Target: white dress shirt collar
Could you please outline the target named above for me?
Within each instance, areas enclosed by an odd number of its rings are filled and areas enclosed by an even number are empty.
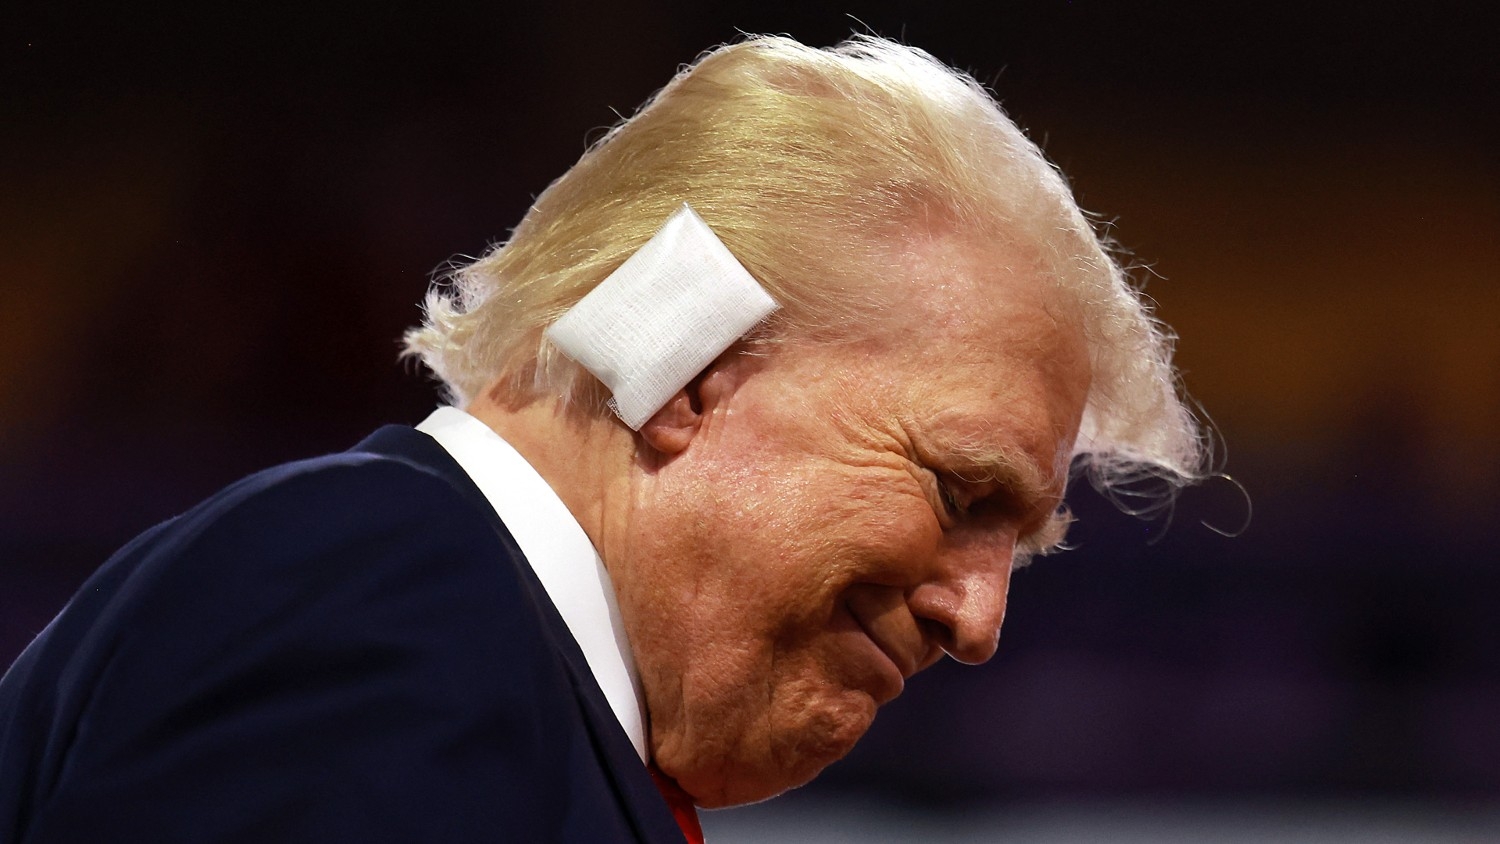
[[[455,460],[476,484],[509,530],[580,647],[600,688],[643,762],[647,759],[643,714],[644,706],[639,680],[607,570],[584,530],[542,476],[510,445],[489,426],[455,407],[440,407],[416,428],[434,438]]]

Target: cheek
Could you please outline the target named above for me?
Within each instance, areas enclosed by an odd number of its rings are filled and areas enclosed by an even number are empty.
[[[797,466],[782,472],[763,472],[720,487],[711,495],[703,496],[693,529],[696,559],[676,597],[680,616],[694,618],[717,634],[713,646],[733,645],[744,651],[769,643],[776,648],[800,647],[825,628],[844,591],[859,582],[912,588],[927,577],[944,534],[923,491],[910,474],[882,467]]]
[[[803,454],[750,450],[753,458],[715,464],[705,459],[664,469],[645,511],[654,514],[633,539],[640,588],[621,601],[648,699],[652,744],[658,763],[708,806],[762,799],[804,782],[849,750],[875,717],[876,704],[831,627],[843,593],[855,582],[904,583],[918,576],[942,532],[920,486],[905,469],[883,465],[858,466]]]
[[[712,556],[701,560],[690,598],[685,594],[678,619],[693,619],[660,640],[671,658],[671,667],[656,676],[677,689],[670,722],[665,716],[652,727],[659,763],[709,806],[757,800],[804,783],[848,752],[870,726],[877,708],[866,666],[850,662],[849,650],[835,624],[842,595],[853,582],[903,581],[922,568],[911,563],[933,544],[934,518],[924,499],[887,484],[822,484],[840,477],[827,471],[816,480],[788,484],[762,477],[750,491],[773,499],[752,505],[735,499],[710,526],[718,531],[705,543],[718,546]],[[739,541],[718,542],[730,534]]]
[[[820,490],[809,523],[801,526],[803,536],[817,536],[830,547],[824,550],[841,563],[852,567],[845,578],[848,582],[867,581],[894,583],[919,578],[942,539],[942,529],[923,489],[907,471],[882,468],[848,469],[832,477],[833,482]]]

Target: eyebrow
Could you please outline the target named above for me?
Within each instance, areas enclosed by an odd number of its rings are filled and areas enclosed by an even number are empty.
[[[1003,487],[1016,497],[1029,504],[1054,497],[1053,488],[1047,481],[1042,472],[1030,458],[1013,450],[978,444],[958,442],[943,442],[939,440],[934,445],[938,454],[944,455],[942,462],[954,467],[948,470],[961,480],[972,483],[994,483]]]

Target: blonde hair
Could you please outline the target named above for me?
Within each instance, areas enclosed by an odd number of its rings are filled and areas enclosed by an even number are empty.
[[[1090,342],[1093,377],[1076,459],[1102,489],[1147,473],[1186,481],[1199,475],[1203,459],[1197,425],[1178,395],[1171,359],[1171,337],[1157,323],[1075,204],[1065,180],[977,82],[916,49],[874,37],[857,37],[828,50],[810,48],[784,37],[754,37],[710,51],[686,68],[634,115],[594,144],[575,166],[542,193],[507,242],[441,280],[425,298],[425,323],[405,334],[406,355],[417,356],[445,383],[448,400],[462,405],[498,378],[510,398],[558,397],[580,414],[606,414],[603,386],[543,340],[542,331],[645,242],[676,207],[689,202],[782,307],[751,341],[772,344],[780,337],[843,336],[890,300],[876,279],[887,247],[877,233],[933,218],[959,231],[1035,245],[1042,267],[1079,310]]]

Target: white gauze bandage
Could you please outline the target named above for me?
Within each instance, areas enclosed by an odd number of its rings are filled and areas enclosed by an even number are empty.
[[[693,210],[685,203],[648,242],[547,329],[544,336],[557,348],[597,377],[612,392],[611,408],[633,430],[637,430],[710,363],[776,309],[776,303]]]

